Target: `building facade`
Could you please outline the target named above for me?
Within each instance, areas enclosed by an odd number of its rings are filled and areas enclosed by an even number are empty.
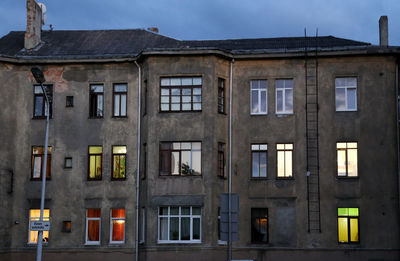
[[[30,26],[40,20],[40,9],[33,0],[27,0],[28,16],[27,32],[12,32],[0,39],[0,104],[1,147],[0,184],[0,260],[34,260],[38,233],[29,229],[29,222],[39,219],[41,179],[44,155],[45,110],[44,95],[30,72],[32,66],[40,66],[46,79],[45,86],[51,98],[47,180],[44,217],[51,222],[51,230],[44,233],[44,259],[55,260],[133,260],[137,254],[139,260],[226,260],[228,246],[219,233],[224,224],[220,195],[231,191],[240,197],[237,224],[238,240],[232,241],[232,259],[261,260],[295,259],[300,260],[396,260],[400,257],[398,127],[398,47],[387,46],[387,20],[381,19],[381,46],[329,36],[201,41],[180,41],[145,30],[67,31],[36,31]]]

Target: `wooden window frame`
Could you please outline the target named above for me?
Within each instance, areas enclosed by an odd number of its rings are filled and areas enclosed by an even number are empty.
[[[42,92],[41,85],[34,84],[33,89],[33,119],[46,119],[46,102],[44,93]],[[48,92],[49,104],[49,118],[52,118],[52,114],[53,112],[52,108],[53,102],[53,85],[51,84],[43,84],[43,86],[47,91],[47,88],[50,88],[50,91]],[[38,97],[42,97],[42,102],[41,115],[35,115],[37,105],[36,104],[36,98]],[[41,93],[36,93],[35,91],[36,87],[38,87]]]
[[[337,224],[338,228],[337,233],[338,231],[338,244],[345,244],[343,245],[350,244],[360,244],[360,211],[359,207],[345,207],[348,209],[353,208],[357,208],[358,210],[358,216],[354,216],[346,215],[348,216],[342,215],[337,214],[337,219],[338,223]],[[347,223],[348,225],[347,230],[348,238],[348,242],[340,242],[339,239],[339,218],[345,218],[348,220]],[[358,241],[351,241],[351,237],[350,220],[352,219],[356,219],[357,221],[357,227],[358,237]]]
[[[104,116],[104,84],[90,84],[89,89],[89,118],[103,118]],[[91,88],[96,86],[100,86],[102,87],[102,91],[100,92],[94,92]],[[101,108],[99,108],[98,99],[99,96],[103,97],[102,98],[102,104]],[[96,100],[96,102],[93,101]]]
[[[267,179],[268,177],[268,144],[266,143],[255,143],[250,145],[251,156],[250,161],[251,159],[250,166],[250,175],[251,179]],[[254,153],[265,153],[266,155],[266,165],[267,163],[266,170],[266,175],[265,177],[261,177],[260,174],[257,178],[257,176],[253,176],[253,157]],[[265,150],[261,149],[255,150],[253,150],[253,145],[257,145],[259,146],[263,145],[267,146],[267,149]],[[260,162],[258,168],[260,169]]]
[[[125,145],[113,145],[112,148],[112,154],[111,171],[111,179],[114,180],[124,180],[126,179],[127,161],[127,153],[114,153],[114,147],[125,147],[125,150],[127,146]],[[124,156],[125,158],[125,177],[115,178],[114,175],[114,157],[116,156],[120,156],[118,157]],[[120,171],[119,174],[120,176]]]
[[[127,117],[128,103],[128,85],[125,83],[114,83],[113,86],[113,105],[112,103],[113,109],[113,114],[112,114],[114,118],[125,118]],[[119,95],[119,115],[116,115],[115,106],[116,95]],[[125,97],[125,115],[121,115],[122,107],[121,102],[123,94]],[[117,91],[115,90],[117,85],[125,85],[126,89],[126,91],[125,92],[121,91]]]
[[[358,142],[354,141],[337,141],[336,144],[336,177],[340,178],[351,179],[355,179],[359,178],[358,163]],[[356,150],[357,154],[357,175],[355,176],[349,176],[349,168],[348,157],[349,150]],[[340,151],[345,151],[346,172],[345,175],[339,175],[339,168],[338,163],[339,165],[338,156],[338,152]],[[356,148],[348,148],[348,143],[356,143]],[[346,146],[346,148],[339,148],[337,147],[339,143],[344,143]]]
[[[161,77],[160,82],[159,111],[163,113],[186,112],[201,112],[203,107],[203,80],[201,76],[184,76],[180,77]],[[162,82],[163,80],[180,79],[181,81],[186,78],[191,78],[192,80],[192,85],[163,85]],[[183,110],[182,107],[183,104],[190,104],[188,103],[183,103],[182,98],[184,96],[189,96],[187,95],[183,95],[182,92],[183,89],[190,89],[191,91],[190,97],[191,97],[190,105],[191,109],[189,110]],[[172,110],[172,104],[178,104],[172,102],[172,96],[179,96],[180,100],[179,105],[181,109],[177,110]],[[169,110],[162,110],[162,104],[168,104],[166,103],[162,103],[162,97],[168,97],[168,102]],[[180,89],[180,95],[172,95],[172,89]],[[193,83],[195,78],[201,78],[201,84],[199,85]],[[200,95],[194,95],[194,89],[200,89]],[[200,96],[200,102],[194,102],[194,96]],[[201,109],[194,109],[194,104],[200,104]],[[168,90],[168,95],[162,95],[162,90]]]
[[[31,151],[31,180],[36,180],[40,181],[42,178],[43,165],[44,161],[44,146],[32,146]],[[47,160],[46,175],[46,180],[51,180],[51,158],[52,146],[48,146]],[[36,158],[39,157],[41,158],[40,169],[40,173],[39,177],[36,178],[32,175],[34,174],[35,158]],[[34,148],[42,148],[43,152],[43,153],[39,154],[34,154]],[[50,150],[50,154],[49,152]]]
[[[202,142],[200,141],[175,141],[171,142],[160,142],[159,149],[160,160],[159,161],[159,176],[181,176],[179,177],[186,176],[201,176],[202,174],[202,152]],[[181,152],[183,151],[190,151],[191,155],[193,151],[200,151],[200,167],[201,171],[200,174],[182,174],[181,163],[182,154]],[[179,174],[172,174],[171,165],[171,154],[174,152],[179,152]],[[200,143],[201,149],[192,149],[194,148],[188,149],[172,149],[173,143]],[[162,152],[164,152],[168,153],[168,161],[169,163],[168,174],[161,174],[162,172],[162,163],[161,158]],[[162,149],[162,144],[170,144],[170,149]]]
[[[226,114],[225,105],[225,97],[226,99],[225,90],[225,79],[223,78],[218,78],[218,93],[217,97],[218,103],[218,113],[222,114]]]
[[[91,154],[90,151],[90,147],[101,147],[103,151],[103,146],[101,145],[89,145],[88,148],[88,169],[87,180],[89,181],[102,180],[102,175],[103,171],[102,167],[103,159],[103,152],[102,153],[95,153]],[[92,156],[100,156],[101,164],[101,170],[100,177],[96,178],[90,178],[90,157]],[[97,171],[96,172],[97,174]]]

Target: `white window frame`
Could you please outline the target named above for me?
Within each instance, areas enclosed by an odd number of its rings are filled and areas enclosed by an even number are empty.
[[[253,115],[267,115],[268,113],[268,80],[264,79],[260,79],[262,80],[251,80],[250,83],[250,114]],[[253,91],[257,91],[258,93],[258,108],[257,112],[253,112],[252,109]],[[266,88],[264,89],[259,89],[261,88],[255,89],[253,89],[253,82],[257,82],[259,87],[261,81],[266,81]],[[261,93],[262,93],[265,92],[266,96],[265,105],[266,103],[265,111],[262,111],[261,104]]]
[[[126,213],[124,210],[124,217],[112,217],[112,208],[110,211],[110,244],[125,244],[125,240],[126,224]],[[119,220],[124,221],[124,225],[123,240],[121,241],[114,241],[112,240],[113,232],[113,222],[114,220],[118,221]]]
[[[85,245],[100,245],[101,239],[101,226],[102,228],[101,221],[101,215],[100,213],[100,217],[93,217],[89,218],[88,215],[88,210],[90,209],[86,209],[86,221],[85,238]],[[99,241],[89,241],[88,238],[88,221],[90,220],[99,220]],[[100,212],[101,214],[101,211]]]
[[[294,83],[293,79],[277,79],[275,82],[276,89],[275,93],[276,109],[276,114],[293,114],[294,110],[294,97],[293,99],[294,93]],[[286,100],[287,92],[288,90],[292,90],[292,102],[293,100],[292,108],[291,110],[287,109]],[[278,112],[278,92],[281,91],[282,93],[282,111],[280,112]],[[278,81],[282,81],[283,83],[283,87],[277,88],[278,84],[277,83]],[[292,83],[292,87],[286,87],[286,83],[287,81],[291,81]]]
[[[40,219],[40,209],[29,209],[29,214],[28,231],[28,244],[31,245],[35,245],[37,244],[37,240],[36,242],[31,240],[31,236],[30,223],[32,221],[39,221]],[[43,221],[50,221],[50,209],[44,209],[43,216]],[[39,210],[39,216],[32,217],[31,214],[31,210]],[[49,230],[45,230],[47,231],[43,231],[43,235],[41,236],[44,236],[44,232],[48,232],[48,240],[49,242],[50,235]],[[49,216],[47,217],[45,216],[45,212],[47,211],[49,212]],[[43,241],[43,244],[47,244],[48,242]],[[40,231],[36,231],[37,234]],[[39,241],[39,238],[38,239]]]
[[[158,210],[158,243],[161,244],[175,244],[179,243],[196,244],[201,243],[202,227],[202,220],[201,215],[202,211],[200,206],[160,206]],[[190,240],[161,240],[160,237],[160,222],[161,218],[167,218],[168,220],[168,239],[170,236],[170,218],[172,217],[178,217],[179,219],[179,238],[181,238],[181,218],[188,217],[190,217]],[[193,218],[200,219],[200,238],[198,239],[193,239]],[[179,207],[179,214],[177,215],[171,215],[170,212],[171,207]],[[182,215],[181,213],[181,209],[185,207],[190,207],[190,214],[188,215]],[[160,208],[162,208],[163,207],[168,207],[168,214],[166,215],[160,215]],[[194,215],[192,211],[193,207],[198,208],[200,208],[200,215]]]
[[[294,166],[293,167],[294,144],[292,143],[279,143],[277,144],[276,145],[276,150],[277,159],[276,157],[277,165],[277,179],[289,179],[293,178]],[[286,173],[287,164],[289,164],[286,162],[289,162],[286,156],[286,153],[290,153],[290,158],[291,158],[290,162],[291,166],[290,173]],[[284,169],[283,172],[284,172],[282,177],[282,174],[280,177],[279,172],[279,160],[283,160]],[[278,157],[279,153],[279,152],[283,152],[283,159]],[[284,148],[280,148],[278,147],[283,147]]]
[[[357,95],[358,91],[357,85],[358,85],[357,81],[357,77],[336,77],[335,80],[335,105],[336,111],[357,111],[358,109],[358,99]],[[340,89],[344,89],[345,91],[345,108],[343,109],[338,109],[336,104],[337,98],[337,90]],[[349,109],[348,100],[348,90],[351,89],[355,89],[355,108],[353,109]],[[345,79],[345,86],[337,86],[337,80],[340,79]],[[346,80],[349,79],[355,79],[355,85],[348,85],[349,83],[350,82]]]

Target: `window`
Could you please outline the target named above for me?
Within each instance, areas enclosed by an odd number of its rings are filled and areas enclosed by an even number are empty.
[[[342,78],[336,78],[335,80],[336,92],[336,111],[356,111],[357,109],[357,78],[353,77],[344,77]]]
[[[218,176],[222,178],[225,178],[225,143],[219,142],[218,143]]]
[[[125,209],[112,209],[111,212],[111,219],[110,230],[111,228],[110,235],[110,243],[114,243],[123,244],[125,243]]]
[[[201,111],[202,107],[202,77],[175,77],[173,78],[161,78],[161,96],[160,111]]]
[[[292,172],[292,162],[293,144],[277,144],[277,171],[278,169],[277,176],[279,178],[288,178],[292,177],[293,173]]]
[[[358,163],[357,154],[357,142],[337,142],[336,146],[337,148],[337,175],[340,177],[356,177],[358,176],[358,172],[357,161]]]
[[[252,208],[251,211],[251,239],[252,243],[268,243],[268,209],[266,208]]]
[[[29,214],[29,224],[30,222],[31,221],[39,221],[40,219],[40,209],[30,209]],[[35,231],[29,230],[28,241],[29,244],[37,244],[38,238],[38,231]],[[48,209],[44,209],[43,216],[43,221],[50,221],[50,210]],[[49,239],[49,231],[47,230],[45,231],[43,231],[43,237],[41,238],[44,240],[42,241],[47,243]]]
[[[34,118],[44,118],[46,117],[46,113],[47,104],[45,100],[45,96],[40,85],[35,85],[34,88]],[[49,111],[49,117],[52,117],[52,103],[53,91],[52,93],[53,86],[51,85],[43,85],[48,97],[50,106]]]
[[[71,233],[72,229],[71,230],[72,226],[71,221],[63,221],[62,232],[69,233]]]
[[[218,225],[217,223],[218,229],[218,244],[222,245],[226,245],[227,243],[226,241],[222,240],[221,239],[221,209],[222,208],[218,207]]]
[[[162,142],[160,145],[160,175],[201,175],[201,142]]]
[[[32,149],[32,160],[31,175],[31,179],[41,179],[42,175],[42,169],[44,162],[44,147],[42,146],[33,146]],[[48,180],[51,176],[51,155],[52,147],[48,145],[47,156],[46,177]]]
[[[126,146],[113,146],[113,150],[112,175],[112,179],[125,179],[126,177]]]
[[[96,245],[100,244],[101,226],[101,210],[99,209],[87,209],[86,222],[86,244],[91,245],[89,244]]]
[[[339,243],[358,243],[359,241],[359,209],[357,208],[338,208],[338,239]]]
[[[159,207],[159,228],[158,243],[201,243],[201,207],[194,207],[190,206],[186,207],[170,206],[172,207]]]
[[[99,118],[103,117],[103,98],[104,92],[103,94],[104,89],[103,85],[90,85],[90,102],[89,117],[95,118]]]
[[[267,80],[252,80],[250,84],[251,84],[251,114],[257,115],[258,114],[267,114],[267,89],[268,87]]]
[[[74,106],[73,103],[74,105],[73,100],[74,102],[73,98],[75,97],[71,96],[66,96],[66,107],[72,107]]]
[[[255,178],[263,178],[267,177],[267,144],[252,144],[251,147],[251,151],[252,165],[251,167],[252,171],[252,177]]]
[[[115,117],[126,117],[127,115],[127,85],[125,84],[115,84],[113,88],[113,100],[114,104],[113,115]]]
[[[72,158],[70,157],[66,157],[64,163],[64,168],[72,168]]]
[[[100,180],[102,176],[102,146],[89,146],[89,167],[88,180]]]
[[[225,79],[219,78],[218,79],[218,112],[224,114],[225,112]]]
[[[293,113],[293,80],[291,79],[284,79],[280,80],[276,80],[276,113],[279,114],[289,114]]]

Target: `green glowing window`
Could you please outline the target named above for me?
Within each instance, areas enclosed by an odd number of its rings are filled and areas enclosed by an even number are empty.
[[[338,208],[338,242],[341,243],[358,243],[359,241],[359,209],[357,208]]]
[[[89,167],[88,180],[99,180],[101,179],[102,171],[102,146],[89,146]]]

